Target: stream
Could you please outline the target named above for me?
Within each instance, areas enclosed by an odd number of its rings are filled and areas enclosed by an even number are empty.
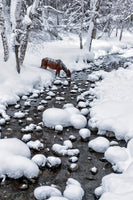
[[[44,144],[44,148],[39,151],[31,149],[32,156],[38,153],[44,154],[46,157],[54,155],[51,149],[52,145],[56,143],[63,144],[63,141],[69,139],[70,135],[76,136],[73,142],[73,148],[79,149],[80,153],[76,169],[72,171],[70,168],[70,161],[68,157],[64,156],[60,157],[62,161],[61,167],[53,170],[46,167],[41,169],[39,177],[35,180],[29,180],[23,177],[19,179],[15,180],[7,178],[4,184],[1,184],[0,189],[0,200],[35,200],[33,193],[35,188],[41,185],[49,185],[54,184],[63,192],[65,188],[66,182],[69,177],[73,178],[80,182],[81,185],[85,192],[83,200],[94,200],[98,198],[94,194],[95,188],[99,186],[101,182],[103,176],[107,175],[113,171],[110,164],[104,159],[102,153],[97,153],[89,149],[88,148],[88,141],[86,142],[82,141],[79,135],[79,130],[77,130],[72,127],[64,128],[62,132],[58,132],[52,129],[47,128],[42,126],[42,130],[38,131],[33,130],[31,133],[31,140],[40,140]],[[44,88],[37,98],[32,98],[30,106],[25,106],[25,101],[22,97],[19,103],[21,108],[17,108],[13,105],[8,107],[7,113],[12,119],[2,127],[2,138],[6,137],[10,138],[15,137],[21,139],[24,134],[21,129],[30,123],[26,118],[32,118],[32,123],[36,124],[40,124],[42,121],[42,114],[43,110],[38,110],[38,106],[42,105],[41,101],[46,99],[47,95],[48,89]],[[62,84],[57,85],[57,90],[53,91],[56,95],[49,100],[47,100],[47,104],[43,104],[45,110],[48,108],[55,107],[62,108],[65,103],[71,103],[75,106],[77,106],[77,96],[93,87],[93,83],[87,81],[88,74],[92,72],[92,70],[99,70],[103,68],[103,62],[101,62],[101,65],[93,65],[89,68],[85,70],[78,72],[73,72],[70,84],[66,86]],[[21,120],[13,118],[14,113],[20,111],[26,112],[26,117]],[[93,139],[97,137],[97,130],[91,130],[91,136],[89,140]],[[95,174],[91,172],[91,167],[95,167],[99,170]],[[110,141],[116,141],[115,136],[109,135],[111,136],[107,137]],[[114,68],[118,68],[122,63],[117,62]],[[120,147],[125,145],[124,141],[119,141]],[[107,71],[111,71],[109,70],[112,69],[112,65],[108,65]],[[61,100],[57,100],[56,96],[65,97]],[[93,100],[87,96],[86,96],[91,102]],[[31,93],[27,98],[31,98]],[[89,114],[86,119],[89,120]]]

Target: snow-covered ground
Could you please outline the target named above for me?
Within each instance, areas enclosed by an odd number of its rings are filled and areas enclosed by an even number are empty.
[[[99,152],[99,149],[105,143],[105,148],[101,152],[105,152],[105,158],[112,163],[114,169],[123,173],[121,174],[112,174],[103,178],[101,187],[96,190],[96,194],[102,195],[100,200],[111,200],[117,198],[117,200],[133,200],[133,188],[128,186],[133,184],[132,173],[132,154],[133,142],[129,139],[133,138],[132,118],[133,116],[133,96],[132,92],[133,84],[133,65],[129,63],[129,67],[125,69],[121,69],[115,70],[109,73],[101,71],[93,74],[88,79],[93,80],[97,80],[102,77],[102,81],[96,82],[95,87],[90,89],[89,93],[95,97],[91,104],[89,126],[96,127],[99,129],[98,133],[105,135],[106,130],[113,131],[117,139],[121,139],[130,140],[126,149],[119,148],[117,151],[113,147],[109,147],[109,142],[102,139],[101,143],[96,139],[97,145],[94,140],[94,144],[89,143],[89,146]],[[54,71],[40,69],[41,59],[48,56],[49,57],[57,59],[62,59],[66,66],[72,71],[77,71],[89,67],[83,60],[87,58],[91,60],[110,53],[120,53],[122,57],[132,56],[133,38],[132,34],[126,32],[121,43],[115,38],[96,40],[93,41],[92,52],[94,53],[90,53],[86,50],[79,50],[79,38],[73,34],[61,41],[45,42],[46,43],[36,45],[30,44],[29,45],[24,64],[21,69],[21,73],[17,75],[14,59],[11,57],[9,61],[5,64],[2,60],[2,46],[0,43],[0,69],[1,73],[0,78],[0,113],[2,116],[0,119],[0,124],[4,123],[4,120],[10,120],[6,113],[6,108],[8,104],[16,104],[22,95],[26,95],[33,92],[33,96],[37,96],[39,92],[52,83],[54,79]],[[29,178],[32,177],[37,176],[39,169],[36,163],[44,162],[42,156],[41,157],[30,160],[29,156],[19,154],[16,158],[17,149],[12,153],[4,149],[8,144],[4,147],[0,149],[2,153],[0,165],[0,175],[3,179],[5,175],[15,178],[20,177],[24,175]],[[74,200],[72,191],[77,187],[79,192],[77,199],[81,200],[84,193],[80,185],[76,183],[76,187],[73,183],[69,183],[64,192],[64,196],[62,199]],[[6,169],[6,165],[13,157],[24,161],[24,165],[19,166],[17,165],[12,165]],[[71,121],[71,123],[75,128],[79,121],[75,123],[76,116]],[[43,190],[39,193],[40,189],[35,191],[35,196],[40,196]],[[29,166],[29,172],[24,173],[27,162]],[[20,174],[14,174],[16,168],[19,169]],[[120,157],[115,156],[113,152],[119,152]],[[122,190],[116,188],[119,183]],[[126,182],[127,183],[126,187],[122,185]],[[0,142],[4,144],[3,139],[1,139]],[[30,169],[34,166],[34,172]],[[53,125],[61,125],[61,120],[58,124]],[[65,110],[60,110],[62,114]],[[99,146],[98,151],[95,147]],[[117,185],[113,184],[116,180]],[[80,116],[85,117],[81,113]],[[79,128],[84,128],[85,125]],[[17,143],[14,140],[14,145]],[[122,166],[123,162],[125,167]],[[49,196],[51,198],[51,192]],[[2,161],[6,158],[4,162]]]

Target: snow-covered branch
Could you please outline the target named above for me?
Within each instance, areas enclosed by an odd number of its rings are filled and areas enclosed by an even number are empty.
[[[44,9],[47,9],[49,11],[53,10],[52,11],[57,14],[58,13],[59,14],[63,14],[64,12],[56,9],[51,6],[44,6]]]

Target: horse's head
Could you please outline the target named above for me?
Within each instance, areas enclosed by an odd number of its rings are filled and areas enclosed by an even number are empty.
[[[47,63],[46,59],[42,59],[41,64],[41,68],[45,68],[44,69],[47,67]]]
[[[66,72],[67,77],[71,78],[71,74],[70,70],[67,70],[67,74]]]

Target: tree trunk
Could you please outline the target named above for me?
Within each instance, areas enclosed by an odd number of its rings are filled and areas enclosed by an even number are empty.
[[[89,26],[88,35],[85,45],[86,48],[90,50],[88,51],[91,51],[92,37],[92,35],[94,27],[94,23],[92,21]]]
[[[19,51],[19,45],[15,45],[15,50],[16,64],[17,72],[20,73],[20,65],[18,53]]]
[[[120,33],[119,41],[121,41],[123,32],[123,27],[124,29],[123,25],[122,25]]]
[[[79,32],[80,45],[80,49],[83,49],[82,34],[83,28],[84,14],[84,0],[81,0],[81,7],[82,11],[81,18],[80,33]]]
[[[92,38],[93,40],[96,36],[96,20],[97,18],[96,11],[97,13],[100,7],[101,0],[91,0],[91,5],[93,5],[92,11],[92,15],[90,21],[89,29],[88,31],[88,35],[87,39],[85,43],[85,47],[89,49],[90,52],[91,50]]]
[[[3,11],[3,2],[4,1],[0,0],[0,31],[3,45],[4,53],[4,61],[7,61],[9,57],[9,51],[8,46],[7,39],[5,31],[5,23]]]
[[[5,32],[5,31],[1,33],[2,40],[4,52],[4,61],[6,62],[8,60],[9,56],[9,51],[8,47],[7,38]]]
[[[82,37],[82,33],[81,31],[79,35],[80,43],[80,49],[83,49]]]
[[[30,13],[26,13],[29,15],[27,15],[30,21],[30,24],[29,21],[26,25],[25,23],[25,29],[24,38],[22,42],[21,40],[20,52],[20,56],[19,60],[21,66],[22,65],[24,60],[27,48],[29,35],[30,31],[30,27],[32,23],[32,21],[34,17],[35,11],[36,13],[36,8],[38,7],[39,1],[40,0],[34,0]]]
[[[30,27],[28,27],[24,36],[24,38],[20,48],[20,58],[19,62],[20,60],[20,65],[22,65],[24,60],[27,48],[29,35],[30,31]]]

